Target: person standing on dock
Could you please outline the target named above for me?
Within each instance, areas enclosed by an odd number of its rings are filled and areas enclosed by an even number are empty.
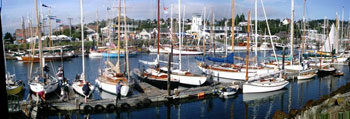
[[[121,92],[120,94],[121,88],[121,81],[119,81],[116,86],[116,95],[117,93],[116,101],[116,105],[120,99],[121,101]]]
[[[87,80],[86,82],[83,86],[83,89],[82,89],[84,93],[85,97],[84,103],[85,102],[86,103],[87,102],[87,98],[90,93],[89,83]]]
[[[45,74],[45,78],[48,78],[49,70],[49,69],[47,62],[43,68]]]

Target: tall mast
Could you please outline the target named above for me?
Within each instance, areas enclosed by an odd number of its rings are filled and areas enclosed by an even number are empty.
[[[179,23],[178,21],[179,27],[179,53],[180,51],[179,58],[179,70],[181,70],[181,49],[182,45],[181,42],[182,38],[181,23],[181,0],[178,0],[178,17],[179,21],[178,19]]]
[[[52,43],[51,44],[52,40],[51,36],[52,34],[52,29],[51,25],[50,12],[51,11],[49,6],[48,10],[48,14],[49,18],[48,17],[49,23],[49,47],[51,47]]]
[[[100,45],[99,44],[99,38],[100,40],[99,31],[99,24],[98,20],[99,22],[98,17],[98,8],[96,11],[96,30],[97,34],[96,39],[97,43],[96,46]]]
[[[25,44],[26,38],[25,25],[25,21],[23,15],[22,18],[22,44]],[[24,49],[26,45],[23,45],[23,47]]]
[[[228,35],[227,30],[228,30],[227,26],[228,20],[226,20],[225,23],[225,28],[224,26],[225,34],[225,54],[226,58],[228,53],[226,52],[228,51],[227,48],[227,39],[228,41],[227,37],[227,33]]]
[[[247,82],[249,77],[248,76],[248,72],[249,58],[249,47],[250,33],[250,10],[248,10],[248,17],[247,32],[247,39],[246,37],[247,41],[246,51],[247,49],[246,56],[246,80]]]
[[[294,53],[293,49],[294,51],[294,0],[291,0],[291,29],[290,33],[291,31],[290,35],[291,34],[290,38],[291,46],[290,50],[291,48],[291,59],[292,57],[291,62],[290,64],[293,65],[293,61],[294,57],[293,59]]]
[[[344,7],[343,5],[342,12],[342,18],[341,31],[341,35],[340,39],[341,37],[341,43],[344,39],[343,38],[343,33],[344,29],[343,31],[344,18]],[[344,48],[344,50],[345,50],[345,49]]]
[[[85,56],[84,41],[84,23],[83,8],[83,0],[80,0],[80,10],[81,14],[80,12],[81,16],[81,33],[82,49],[82,74],[84,81],[85,79]]]
[[[304,0],[303,16],[303,30],[302,43],[302,54],[304,54],[305,50],[305,36],[306,38],[305,33],[306,28],[305,21],[306,23],[305,18],[305,14],[306,0]]]
[[[157,6],[158,11],[157,16],[157,66],[155,67],[159,68],[160,63],[159,65],[159,59],[160,61],[159,57],[160,53],[159,55],[160,49],[159,50],[160,44],[160,0],[158,0],[158,6],[157,4],[158,8]]]
[[[258,46],[258,40],[257,42],[258,37],[257,24],[258,23],[257,20],[257,16],[258,12],[257,7],[257,0],[255,0],[255,39],[254,37],[255,41],[255,52],[256,64],[257,67],[258,63],[258,56],[257,52]]]
[[[129,57],[128,52],[129,54],[128,47],[128,36],[126,26],[127,26],[126,17],[126,0],[124,0],[124,27],[125,25],[124,30],[124,39],[126,43],[125,46],[126,44],[125,52],[126,50],[126,60],[127,74],[127,78],[130,79],[129,63]]]
[[[234,7],[235,9],[234,5],[235,7],[234,1],[236,0],[232,0],[232,18],[231,29],[231,33],[232,37],[231,38],[232,42],[231,40],[232,44],[232,52],[234,52],[234,33],[235,29],[234,31],[235,21],[234,23],[235,19],[234,17],[236,16],[234,16],[235,12]]]
[[[40,66],[40,71],[41,71],[40,73],[42,77],[44,76],[43,72],[43,68],[42,55],[42,46],[41,35],[40,22],[39,15],[38,11],[37,0],[35,0],[35,4],[36,16],[37,32],[36,35],[37,33],[38,39],[39,50]]]
[[[119,5],[118,10],[118,57],[117,64],[116,64],[119,69],[120,65],[120,23],[121,9],[121,0],[119,0],[119,4],[118,7]],[[120,70],[118,70],[117,73],[120,73]]]
[[[211,27],[210,34],[210,46],[213,50],[214,48],[214,54],[213,54],[215,57],[215,48],[213,47],[214,45],[213,46],[214,42],[213,44],[214,39],[213,41],[214,37],[213,39],[214,35],[213,37],[214,33],[213,32],[214,28],[214,24],[213,26],[214,22],[214,16],[213,9],[211,9],[212,17]]]
[[[204,12],[203,19],[204,17],[203,22],[204,26],[203,30],[203,34],[206,33],[206,7],[204,7]],[[204,35],[203,40],[203,56],[205,56],[206,50],[206,44],[205,46],[206,41],[206,37]]]

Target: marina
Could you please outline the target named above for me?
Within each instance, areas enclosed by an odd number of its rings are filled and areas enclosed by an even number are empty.
[[[322,118],[350,118],[350,45],[350,21],[343,18],[348,6],[343,7],[340,15],[337,8],[335,15],[318,19],[309,13],[311,5],[315,1],[288,1],[288,8],[281,11],[288,13],[283,19],[275,18],[278,13],[270,8],[276,8],[270,4],[282,3],[279,1],[270,1],[256,0],[250,3],[232,0],[226,1],[222,8],[215,8],[218,3],[206,2],[214,6],[200,5],[193,9],[191,2],[179,0],[169,1],[154,0],[150,2],[119,0],[97,2],[81,0],[72,2],[32,0],[29,5],[31,9],[31,13],[21,17],[20,27],[9,30],[8,22],[8,13],[0,8],[0,21],[0,30],[7,32],[2,36],[1,53],[2,58],[0,67],[4,72],[0,73],[4,80],[0,82],[3,106],[8,118],[58,119],[63,118],[208,118],[244,118],[249,119]],[[61,15],[66,8],[62,9],[62,5],[72,6],[72,16]],[[136,11],[142,9],[142,14],[135,18]],[[249,4],[247,8],[242,8],[241,4]],[[153,12],[149,17],[145,12]],[[6,19],[3,24],[1,14]],[[147,6],[138,7],[139,3]]]

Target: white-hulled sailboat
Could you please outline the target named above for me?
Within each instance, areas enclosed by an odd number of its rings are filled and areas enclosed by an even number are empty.
[[[120,19],[121,13],[120,15],[121,9],[121,0],[119,0],[118,15],[118,59],[116,65],[109,61],[109,58],[105,63],[106,67],[103,71],[99,71],[100,73],[98,77],[95,81],[96,83],[99,87],[100,88],[105,91],[113,94],[117,94],[116,90],[117,92],[116,86],[118,82],[121,82],[121,93],[120,91],[121,96],[128,96],[130,89],[129,91],[129,86],[128,77],[130,76],[126,77],[123,73],[120,72],[120,39]],[[126,56],[127,60],[126,63],[128,63],[128,41],[127,37],[128,37],[126,30],[127,29],[123,29],[125,30],[124,34],[125,32],[124,38],[126,42]],[[124,25],[126,25],[126,13],[125,0],[124,3]],[[128,68],[128,64],[126,64],[127,66]]]
[[[85,96],[83,89],[83,85],[86,84],[86,80],[85,65],[85,58],[84,41],[84,25],[83,8],[83,0],[80,0],[80,4],[81,18],[81,32],[82,30],[81,34],[82,48],[82,74],[81,74],[79,79],[75,79],[75,80],[72,85],[73,88],[75,92],[76,92],[81,95]],[[90,91],[88,95],[86,96],[89,97],[90,97],[90,96],[94,90],[94,86],[90,84],[89,85]]]
[[[40,40],[38,40],[39,44],[38,43],[39,47],[40,67],[40,74],[34,77],[35,78],[29,77],[31,78],[28,82],[30,90],[35,93],[38,93],[43,91],[47,94],[55,91],[59,85],[58,80],[55,76],[50,75],[52,74],[48,74],[44,77],[44,73],[43,69],[44,67],[45,61],[42,56],[43,56],[42,51],[42,41]],[[41,39],[41,32],[39,18],[38,13],[37,0],[35,0],[36,19],[37,27],[37,31],[38,39]],[[41,78],[45,78],[43,82],[40,80]]]
[[[137,69],[134,71],[138,78],[139,78],[143,81],[162,89],[167,89],[168,78],[169,78],[167,73],[161,71],[160,66],[159,68],[160,64],[161,61],[159,59],[160,51],[160,33],[157,33],[157,57],[155,61],[154,62],[140,61],[142,63],[155,65],[155,67],[151,66],[150,66],[146,69],[142,69],[142,71],[137,70]],[[172,75],[171,74],[169,82],[170,84],[170,89],[178,88],[180,80],[179,82],[179,80],[172,77]],[[160,0],[158,0],[158,26],[157,24],[158,32],[160,29],[160,21],[159,23],[160,17]],[[181,20],[178,21],[181,22]],[[171,53],[171,48],[170,51]],[[167,69],[166,71],[168,71]]]
[[[245,74],[246,76],[246,71],[244,71],[241,69],[248,68],[250,69],[248,76],[249,74],[249,77],[265,74],[277,73],[275,72],[277,71],[268,68],[262,67],[264,66],[259,66],[257,62],[258,62],[257,57],[257,45],[255,48],[255,55],[256,55],[254,59],[256,63],[256,65],[252,65],[234,64],[230,64],[212,65],[208,65],[201,62],[198,65],[199,69],[208,74],[212,74],[213,76],[230,79],[240,80],[244,80],[246,79]],[[232,54],[228,55],[227,55],[225,60],[227,60],[227,62],[233,63],[234,55]],[[255,36],[255,41],[257,44],[257,21],[256,21],[255,25],[256,31]],[[234,38],[232,36],[232,42],[234,42]],[[234,51],[234,47],[230,47],[232,48],[232,51]],[[271,42],[272,43],[273,43],[272,39],[270,36]],[[234,33],[234,29],[232,29],[232,33]],[[274,53],[275,53],[274,47],[273,49]],[[234,11],[234,6],[232,10]],[[247,42],[246,45],[248,45]],[[250,49],[245,49],[248,50]]]
[[[289,82],[282,78],[276,78],[272,75],[264,75],[266,76],[261,75],[256,77],[249,77],[248,69],[250,68],[246,67],[246,81],[243,85],[243,93],[254,93],[269,92],[279,90],[283,88],[287,85],[289,84]],[[250,36],[249,38],[250,28],[249,29],[250,21],[250,11],[248,11],[248,21],[247,34],[248,32],[247,41],[247,50],[246,59],[249,59],[249,42]],[[249,60],[246,60],[246,64],[249,64]],[[257,0],[255,0],[255,4],[257,4]],[[268,29],[269,31],[269,26],[267,23]],[[265,11],[264,9],[264,5],[263,8],[264,12]],[[262,4],[263,6],[263,3]],[[249,80],[250,79],[252,80]]]
[[[195,86],[200,86],[206,83],[207,79],[207,77],[206,76],[198,75],[192,73],[188,71],[183,71],[181,67],[182,55],[183,51],[181,50],[182,48],[183,35],[180,35],[179,40],[179,69],[175,69],[171,70],[171,78],[176,79],[180,81],[180,85]],[[181,14],[181,0],[179,0],[179,34],[181,34]],[[171,9],[171,40],[173,41],[172,16],[172,6]],[[166,72],[168,71],[168,69],[167,67],[163,67],[159,69]],[[184,7],[183,18],[183,25],[184,23],[185,13],[185,9]],[[175,52],[174,53],[175,55]]]

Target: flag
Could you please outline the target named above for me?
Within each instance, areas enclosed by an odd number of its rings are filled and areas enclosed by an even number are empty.
[[[41,5],[44,7],[50,8],[52,8],[44,4]]]
[[[61,23],[61,20],[60,19],[56,19],[56,23]]]

